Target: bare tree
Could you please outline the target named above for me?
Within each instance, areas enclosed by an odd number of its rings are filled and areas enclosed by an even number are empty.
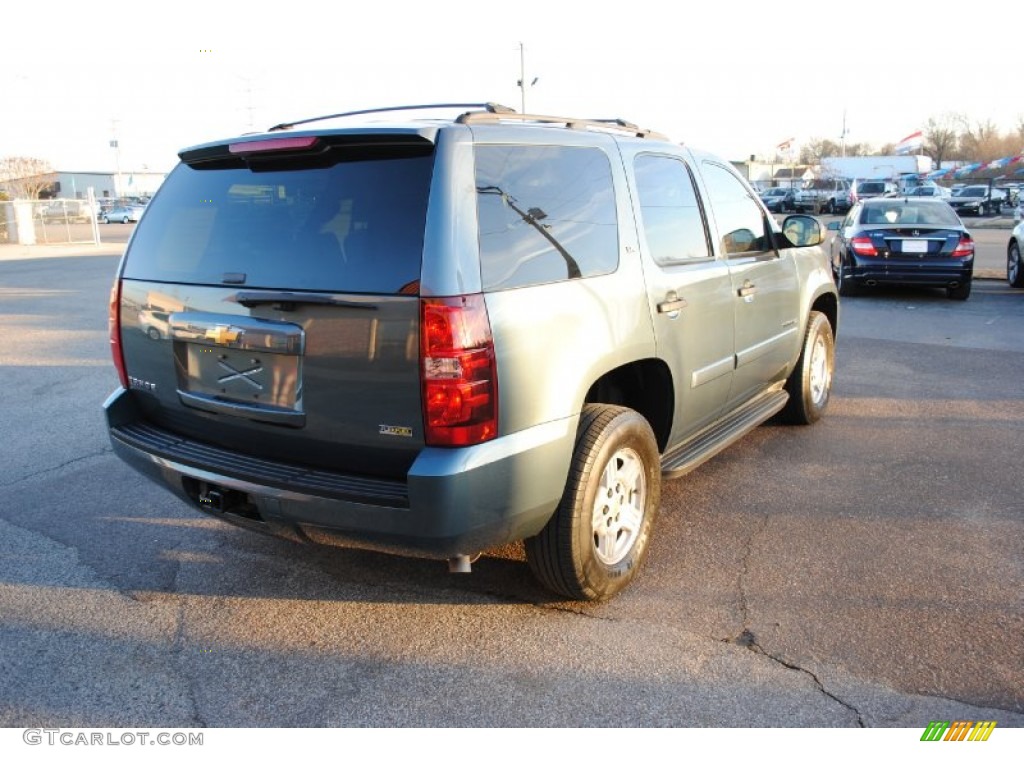
[[[0,160],[0,182],[13,199],[38,199],[43,192],[52,187],[56,179],[52,167],[48,162],[36,158],[24,157],[7,157]]]
[[[995,124],[990,120],[979,121],[972,126],[964,119],[964,130],[960,137],[960,150],[964,157],[980,162],[992,161],[1000,156],[1001,146],[1001,137]]]
[[[924,138],[923,151],[933,159],[937,167],[941,167],[943,160],[949,159],[951,154],[955,151],[959,139],[958,128],[966,122],[963,116],[956,113],[946,113],[938,117],[929,118],[924,131]]]
[[[838,156],[841,151],[840,145],[832,140],[826,139],[813,138],[802,145],[799,158],[800,165],[820,165],[823,158]]]

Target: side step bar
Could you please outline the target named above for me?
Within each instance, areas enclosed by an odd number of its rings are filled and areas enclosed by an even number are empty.
[[[782,389],[761,396],[690,440],[672,448],[663,455],[661,463],[662,476],[668,479],[683,475],[691,471],[739,439],[744,435],[779,412],[786,404],[789,398],[789,393]]]

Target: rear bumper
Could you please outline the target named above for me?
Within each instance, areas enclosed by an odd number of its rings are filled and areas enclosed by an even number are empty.
[[[544,424],[476,446],[460,449],[424,448],[403,481],[380,480],[265,461],[228,450],[202,445],[143,423],[128,391],[117,389],[104,404],[111,443],[116,454],[135,469],[201,510],[232,523],[293,540],[360,547],[401,554],[441,558],[471,554],[534,535],[546,524],[563,493],[578,419],[570,418]],[[230,503],[210,505],[211,488],[216,498],[232,499]]]
[[[849,278],[860,284],[891,284],[945,287],[953,287],[971,281],[973,274],[973,259],[954,263],[942,262],[904,263],[898,262],[886,263],[880,260],[856,259],[848,274]]]

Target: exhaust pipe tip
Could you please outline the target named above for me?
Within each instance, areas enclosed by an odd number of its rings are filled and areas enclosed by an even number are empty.
[[[448,559],[448,572],[453,574],[456,573],[471,573],[472,567],[472,559],[466,555],[458,555]]]

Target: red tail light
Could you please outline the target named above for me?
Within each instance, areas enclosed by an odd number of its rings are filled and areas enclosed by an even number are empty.
[[[860,236],[851,239],[851,245],[856,254],[863,256],[878,256],[877,251],[870,237]]]
[[[128,388],[128,381],[121,343],[120,310],[121,294],[121,280],[117,279],[111,289],[109,306],[108,325],[109,337],[113,361],[122,387]]]
[[[473,295],[436,299],[421,299],[421,318],[420,336],[425,443],[436,446],[467,446],[490,440],[497,435],[498,396],[495,357],[488,316],[482,295]]]
[[[964,258],[972,256],[976,250],[972,239],[969,235],[963,234],[960,238],[959,242],[952,254],[952,258]]]

